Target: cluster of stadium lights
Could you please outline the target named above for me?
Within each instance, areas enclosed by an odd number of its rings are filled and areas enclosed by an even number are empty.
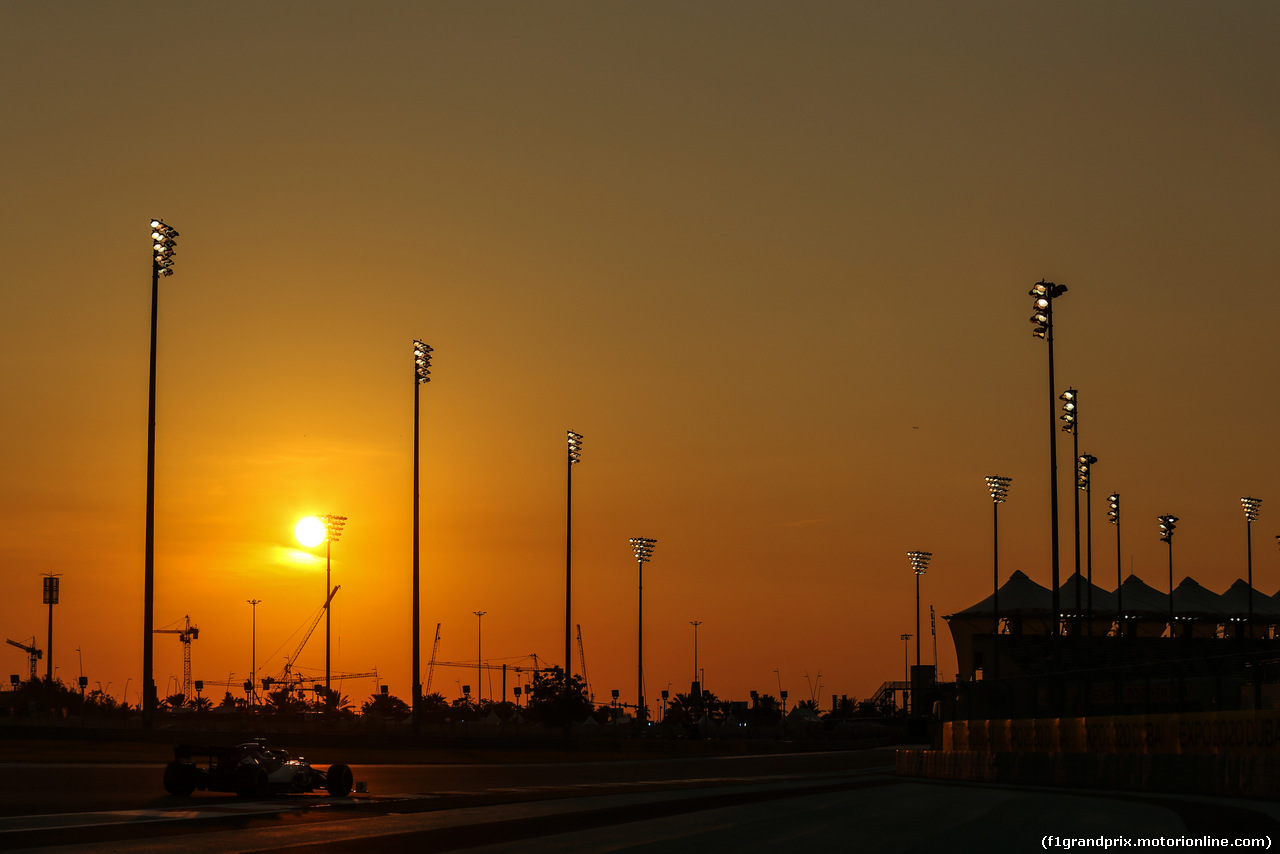
[[[176,238],[180,235],[177,231],[158,219],[154,219],[150,223],[152,230],[154,272],[161,276],[168,276],[172,275],[173,256],[176,252]]]
[[[338,542],[348,517],[331,514],[326,514],[319,517],[324,526],[326,535],[325,540],[331,542]]]
[[[1108,521],[1118,526],[1120,522],[1120,497],[1119,493],[1114,493],[1109,496]]]
[[[1242,497],[1241,503],[1246,516],[1247,523],[1252,523],[1258,521],[1260,507],[1262,500],[1249,497]]]
[[[1158,517],[1160,533],[1160,541],[1171,545],[1174,531],[1179,518],[1171,515],[1162,515]]]
[[[1052,300],[1066,292],[1066,286],[1046,282],[1042,280],[1035,285],[1028,294],[1034,298],[1033,307],[1033,314],[1029,320],[1034,325],[1033,336],[1040,338],[1046,338],[1049,330],[1052,307]]]
[[[1068,389],[1059,396],[1063,403],[1063,413],[1059,418],[1064,422],[1061,429],[1065,432],[1073,434],[1076,432],[1077,406],[1078,391],[1075,389]]]
[[[568,464],[572,465],[580,462],[583,442],[583,436],[572,431],[567,431],[567,454]]]
[[[988,476],[985,478],[994,504],[1005,503],[1008,496],[1012,478],[1005,476]]]
[[[925,574],[932,556],[930,552],[916,551],[909,551],[907,555],[910,561],[911,566],[917,576]]]
[[[413,343],[414,347],[415,370],[417,383],[422,384],[430,381],[430,365],[433,348],[422,341],[415,339]]]
[[[652,556],[656,545],[656,539],[640,537],[636,537],[628,539],[638,563],[645,563],[650,562]]]
[[[1077,459],[1077,488],[1086,491],[1090,488],[1090,482],[1091,466],[1097,463],[1098,459],[1094,456],[1089,454],[1082,454]]]

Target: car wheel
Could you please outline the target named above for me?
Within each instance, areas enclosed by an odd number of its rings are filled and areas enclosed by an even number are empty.
[[[270,789],[268,776],[264,769],[256,765],[242,765],[236,770],[235,781],[236,794],[241,797],[250,798],[259,798],[266,797],[269,793]]]
[[[165,766],[163,780],[165,790],[172,795],[181,796],[190,796],[196,789],[195,768],[189,764],[177,761],[171,761]]]
[[[351,791],[354,784],[353,771],[346,764],[332,764],[326,773],[326,789],[330,796],[337,797],[346,797]]]

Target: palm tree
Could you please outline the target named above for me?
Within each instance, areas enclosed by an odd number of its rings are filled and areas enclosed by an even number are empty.
[[[190,702],[190,706],[197,712],[208,712],[212,707],[212,701],[208,698],[200,696]]]
[[[170,710],[176,710],[183,707],[186,703],[186,698],[184,694],[178,693],[170,695],[163,700],[161,705]]]

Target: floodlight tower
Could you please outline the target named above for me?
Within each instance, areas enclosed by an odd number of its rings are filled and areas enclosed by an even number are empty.
[[[157,368],[158,284],[161,277],[171,276],[178,232],[158,218],[150,221],[153,245],[149,398],[145,538],[144,552],[143,655],[142,723],[145,728],[151,728],[157,704],[157,698],[153,675],[154,543],[156,379]]]
[[[1093,615],[1092,600],[1092,572],[1091,503],[1091,467],[1099,461],[1095,456],[1088,454],[1082,454],[1077,456],[1076,502],[1078,507],[1079,499],[1079,491],[1084,490],[1086,498],[1086,546],[1085,550],[1088,590],[1086,608],[1086,621],[1087,631],[1091,636]]]
[[[1122,561],[1120,515],[1120,493],[1114,493],[1109,496],[1108,520],[1116,527],[1117,563],[1117,636],[1121,636],[1123,632],[1123,623],[1124,615],[1122,603]]]
[[[994,581],[993,604],[993,635],[998,635],[1000,622],[999,603],[999,581],[998,558],[999,551],[998,528],[998,508],[1000,504],[1005,502],[1008,496],[1012,478],[1005,476],[987,476],[986,480],[993,504],[993,571]]]
[[[319,517],[324,525],[326,534],[325,538],[326,548],[326,605],[325,609],[326,629],[326,644],[325,685],[326,691],[331,690],[331,610],[328,606],[330,593],[331,573],[331,544],[339,539],[348,517],[332,514],[326,514]]]
[[[430,361],[433,348],[416,338],[413,342],[414,362],[414,417],[413,440],[413,501],[412,524],[412,690],[412,730],[414,734],[420,733],[422,721],[421,697],[420,626],[420,509],[419,475],[420,463],[420,387],[430,381]]]
[[[909,551],[907,555],[915,575],[916,589],[916,631],[915,635],[917,639],[916,649],[917,667],[921,665],[920,642],[920,578],[926,571],[932,556],[930,552],[916,551]]]
[[[1052,635],[1060,635],[1060,619],[1061,613],[1059,597],[1060,572],[1058,516],[1057,469],[1056,442],[1057,436],[1056,399],[1054,369],[1053,327],[1053,301],[1068,291],[1066,286],[1041,280],[1028,293],[1034,298],[1033,313],[1030,319],[1033,325],[1033,336],[1047,340],[1048,349],[1048,386],[1050,418],[1050,440],[1051,530],[1052,602],[1053,616]]]
[[[656,546],[656,539],[640,537],[634,537],[629,539],[638,567],[638,666],[637,719],[643,722],[647,717],[647,709],[644,697],[643,655],[643,565],[650,561]]]
[[[1175,617],[1173,601],[1173,571],[1172,548],[1173,534],[1179,517],[1165,514],[1158,517],[1160,534],[1160,540],[1168,545],[1169,585],[1169,630],[1171,639],[1175,634],[1175,628],[1174,623]]]
[[[1071,435],[1073,440],[1073,459],[1079,459],[1078,414],[1078,390],[1070,388],[1058,396],[1063,401],[1062,408],[1063,412],[1059,417],[1063,423],[1061,429]],[[1073,490],[1074,500],[1074,572],[1079,581],[1081,567],[1080,530],[1080,509],[1079,490]],[[1081,585],[1077,583],[1076,588],[1075,619],[1072,625],[1078,630],[1080,615],[1083,609]]]
[[[1257,521],[1262,500],[1249,497],[1242,497],[1241,502],[1246,518],[1247,544],[1247,566],[1249,591],[1248,592],[1247,635],[1251,639],[1253,635],[1253,621],[1254,617],[1253,606],[1252,558],[1251,539],[1251,527],[1253,522]]]
[[[572,519],[572,474],[574,465],[581,462],[583,436],[571,430],[567,432],[567,493],[566,528],[566,596],[565,619],[565,664],[563,674],[567,688],[571,672],[571,629],[572,625],[571,606],[571,575]]]

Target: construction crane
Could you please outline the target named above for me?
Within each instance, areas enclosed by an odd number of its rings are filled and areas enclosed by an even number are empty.
[[[589,701],[594,702],[594,695],[591,688],[586,665],[581,629],[581,625],[577,623],[577,641],[579,650],[581,667],[584,682],[587,688]]]
[[[427,681],[423,691],[424,695],[429,694],[432,682],[434,670],[440,637],[440,633],[441,623],[437,623],[434,642],[429,664]]]
[[[162,633],[177,634],[183,645],[184,657],[184,674],[182,692],[183,696],[189,699],[192,695],[191,658],[191,641],[197,639],[199,634],[199,628],[190,624],[189,616],[184,615],[182,628],[171,628],[153,629],[153,633]]]
[[[302,680],[294,672],[294,665],[321,619],[327,611],[333,598],[340,589],[340,585],[336,585],[333,589],[322,606],[312,619],[301,641],[291,656],[287,656],[285,665],[281,672],[273,679],[273,683],[279,683],[289,686]]]
[[[30,680],[33,681],[37,679],[37,663],[43,656],[43,651],[39,649],[35,646],[36,638],[33,636],[30,640],[30,644],[21,643],[10,639],[5,639],[8,644],[23,650],[28,654],[30,671]]]

